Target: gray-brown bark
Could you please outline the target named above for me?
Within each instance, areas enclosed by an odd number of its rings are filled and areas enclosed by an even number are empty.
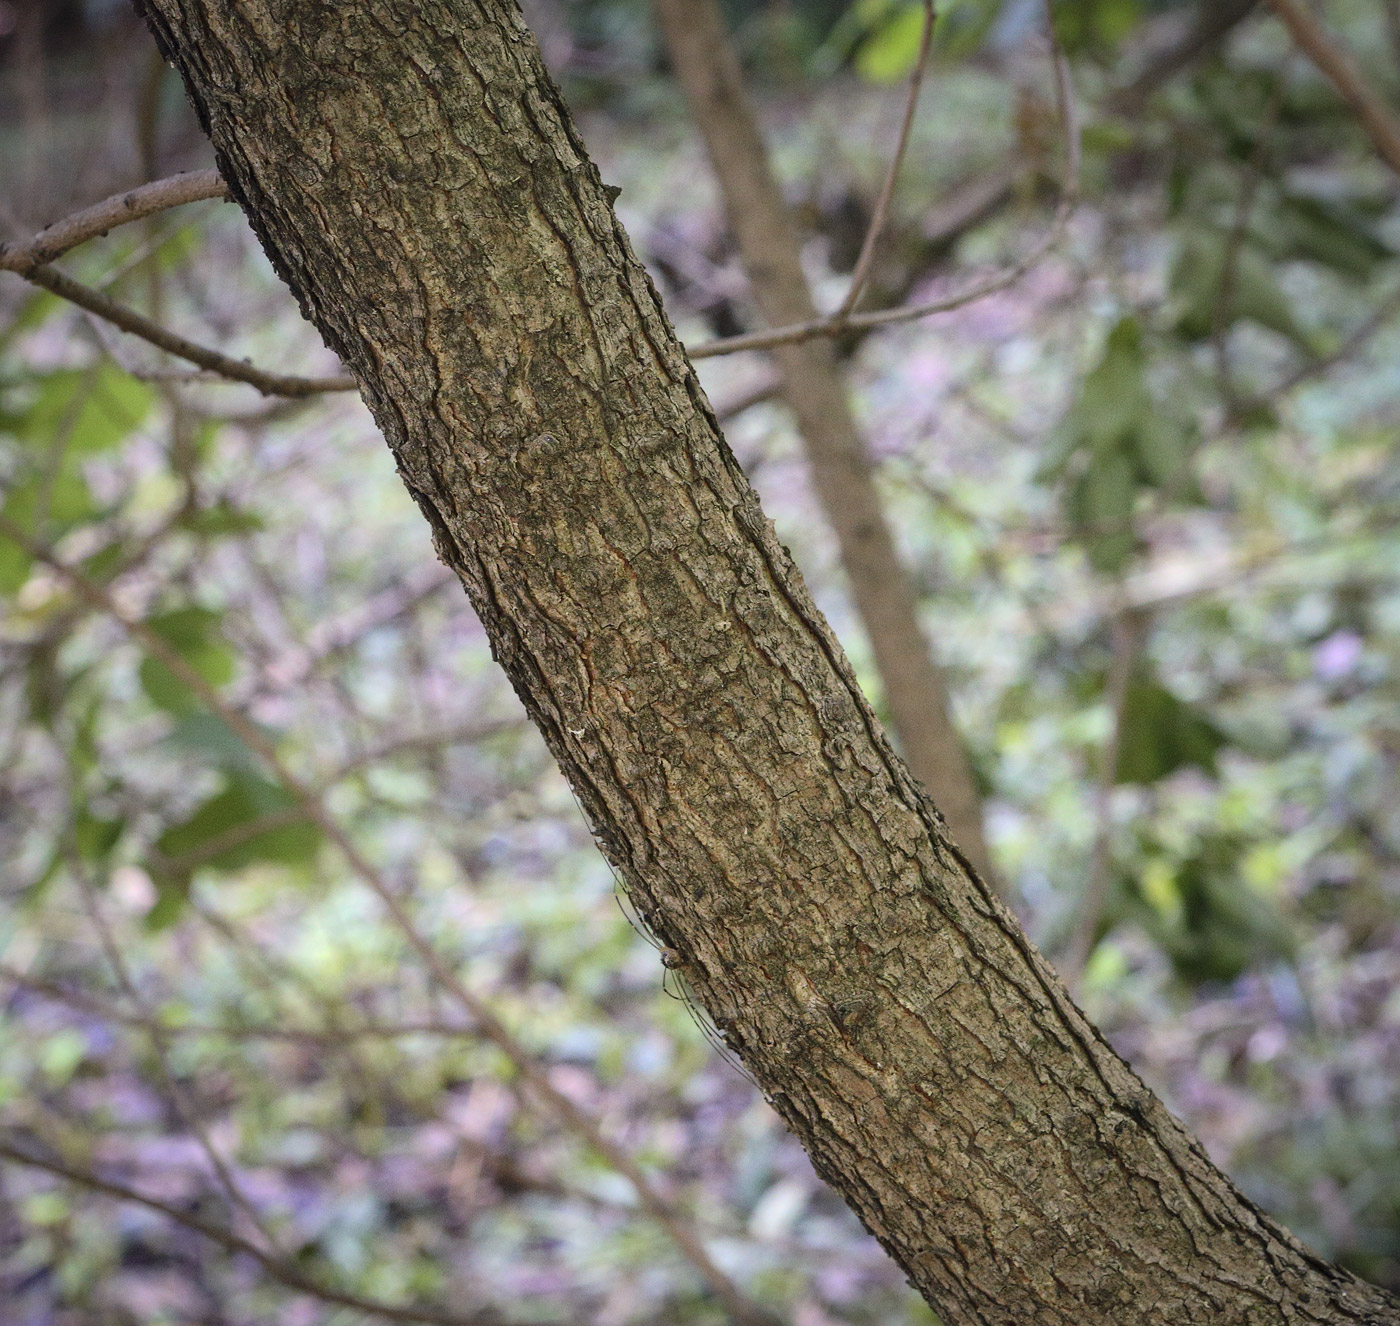
[[[868,633],[892,725],[906,762],[930,793],[963,852],[987,881],[995,879],[983,832],[982,807],[960,737],[952,724],[946,683],[918,623],[917,595],[882,511],[871,460],[852,413],[835,348],[831,341],[811,341],[775,349],[785,401],[797,418],[821,507],[835,534],[856,609]],[[801,266],[800,241],[768,158],[716,0],[652,0],[652,6],[715,172],[755,300],[772,327],[804,322],[818,316]]]
[[[686,978],[824,1173],[951,1323],[1400,1322],[1395,1301],[1316,1259],[1248,1204],[1088,1025],[1006,911],[965,869],[928,800],[891,748],[730,453],[513,3],[437,0],[145,0],[154,30],[184,76],[232,189],[301,305],[354,372],[444,558],[460,575],[508,673],[575,789],[644,917],[683,960]]]

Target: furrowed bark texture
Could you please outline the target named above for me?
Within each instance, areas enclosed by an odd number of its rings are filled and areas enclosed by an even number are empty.
[[[994,879],[983,831],[982,808],[961,739],[952,723],[946,683],[919,625],[917,595],[881,508],[872,463],[850,407],[834,343],[814,341],[775,349],[785,401],[798,420],[819,501],[837,539],[854,602],[869,637],[895,734],[909,768],[925,785],[965,855],[988,882]],[[652,0],[652,6],[717,178],[755,300],[771,326],[806,322],[818,315],[801,264],[801,242],[774,174],[716,0]]]
[[[896,757],[730,452],[515,8],[504,0],[145,0],[153,29],[182,72],[233,190],[302,306],[353,370],[444,558],[460,575],[508,673],[575,789],[645,919],[683,957],[685,976],[818,1165],[951,1324],[1400,1322],[1393,1300],[1317,1260],[1247,1203],[1084,1020],[1000,903],[968,873],[925,794]]]

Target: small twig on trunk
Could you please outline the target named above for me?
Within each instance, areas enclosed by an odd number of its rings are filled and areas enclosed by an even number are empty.
[[[350,376],[307,378],[269,373],[174,334],[154,321],[48,266],[39,266],[25,274],[25,279],[75,304],[90,313],[176,356],[222,376],[252,385],[265,395],[297,397],[356,389],[356,384]]]
[[[105,235],[114,228],[180,205],[216,198],[226,200],[229,196],[226,184],[215,169],[180,174],[152,182],[113,196],[53,223],[22,243],[0,244],[0,270],[10,270],[26,277],[37,267],[50,263],[84,242]]]
[[[348,375],[320,378],[307,378],[267,372],[181,337],[144,315],[48,266],[70,250],[115,228],[189,202],[229,196],[218,171],[206,170],[170,177],[116,195],[54,223],[24,242],[0,246],[0,270],[8,270],[115,326],[220,377],[250,384],[266,395],[300,397],[356,389],[356,383]]]
[[[958,309],[1011,287],[1027,274],[1060,242],[1078,200],[1081,151],[1078,116],[1066,60],[1057,46],[1054,51],[1056,93],[1062,113],[1066,166],[1060,204],[1046,234],[1019,261],[948,296],[913,304],[865,313],[836,313],[781,327],[713,341],[686,349],[690,359],[697,360],[751,350],[767,349],[915,320]]]

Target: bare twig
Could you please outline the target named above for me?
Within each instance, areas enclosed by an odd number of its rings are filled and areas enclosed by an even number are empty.
[[[1017,262],[952,294],[924,302],[865,313],[833,314],[786,326],[717,340],[686,349],[690,359],[697,360],[751,350],[765,349],[920,319],[963,307],[1011,287],[1038,264],[1060,241],[1078,201],[1080,164],[1080,139],[1078,117],[1066,60],[1057,46],[1053,53],[1057,96],[1060,103],[1066,154],[1066,166],[1061,198],[1052,223],[1043,237]]]
[[[27,277],[37,267],[50,263],[84,242],[105,235],[112,229],[174,207],[202,200],[229,198],[227,187],[215,169],[180,174],[152,182],[111,197],[51,224],[27,241],[0,245],[0,270],[10,270]]]
[[[179,336],[150,319],[47,265],[86,241],[108,233],[111,229],[189,202],[227,196],[227,189],[217,171],[207,170],[172,176],[117,195],[63,218],[22,243],[0,245],[0,269],[10,271],[163,350],[224,378],[247,383],[267,395],[296,397],[356,389],[351,377],[305,378],[266,372]]]
[[[1183,38],[1160,53],[1129,83],[1111,94],[1106,101],[1107,107],[1116,114],[1129,115],[1137,112],[1160,87],[1220,42],[1257,8],[1259,0],[1215,0],[1212,4],[1200,6],[1197,20]]]
[[[520,1079],[564,1127],[578,1136],[632,1185],[640,1203],[737,1321],[771,1326],[772,1317],[751,1300],[715,1262],[691,1227],[672,1208],[633,1156],[608,1138],[597,1121],[552,1083],[546,1070],[482,998],[471,991],[418,928],[401,899],[312,788],[292,771],[265,733],[226,701],[183,657],[149,626],[128,616],[106,592],[32,540],[8,518],[0,514],[0,535],[22,546],[32,558],[49,566],[83,599],[116,622],[134,642],[173,673],[252,751],[340,853],[352,870],[373,893],[436,982],[470,1015],[480,1036],[497,1047],[512,1064]]]
[[[1356,112],[1379,154],[1396,174],[1400,174],[1400,121],[1366,79],[1347,52],[1339,46],[1318,21],[1310,7],[1299,0],[1268,0],[1274,11],[1288,29],[1296,44],[1331,82],[1338,93]]]
[[[39,266],[25,274],[25,279],[75,304],[90,313],[176,356],[222,376],[252,385],[265,395],[297,397],[356,389],[356,383],[348,376],[308,378],[269,373],[174,334],[154,321],[48,266]]]
[[[29,975],[8,964],[0,963],[0,979],[103,1021],[172,1037],[202,1036],[239,1040],[265,1040],[331,1046],[358,1040],[389,1040],[414,1036],[431,1036],[455,1039],[475,1036],[473,1028],[433,1019],[390,1023],[367,1023],[351,1026],[325,1029],[265,1023],[241,1023],[169,1022],[151,1013],[128,1013],[114,1007],[110,998],[99,998],[45,978]]]
[[[1114,616],[1112,624],[1112,655],[1106,688],[1112,723],[1102,754],[1103,762],[1095,795],[1095,830],[1090,865],[1068,948],[1056,967],[1064,980],[1071,985],[1077,982],[1094,948],[1096,936],[1108,899],[1111,879],[1112,815],[1112,796],[1116,778],[1129,686],[1139,658],[1150,619],[1146,613],[1126,606]]]
[[[243,1213],[261,1236],[270,1254],[281,1256],[285,1254],[275,1235],[242,1189],[229,1165],[215,1146],[194,1105],[189,1101],[171,1065],[167,1038],[147,1006],[131,975],[106,919],[92,882],[80,866],[74,871],[79,880],[86,910],[119,987],[144,1020],[168,1104],[182,1124],[195,1139],[213,1171],[232,1208]],[[68,846],[70,858],[78,854],[71,842]]]
[[[713,408],[717,419],[722,425],[727,424],[757,405],[773,400],[781,394],[781,383],[777,378],[769,376],[764,378],[748,389],[727,400],[714,403]]]
[[[936,16],[934,0],[923,0],[924,18],[915,64],[910,76],[907,98],[896,146],[864,237],[848,291],[835,315],[837,319],[844,318],[852,312],[858,302],[868,278],[876,247],[885,226],[898,175],[908,148],[912,126],[928,58]]]
[[[1385,0],[1384,9],[1388,36],[1390,42],[1392,58],[1400,64],[1400,0]]]
[[[1362,323],[1353,330],[1333,352],[1303,363],[1258,398],[1242,403],[1240,412],[1245,412],[1259,404],[1266,404],[1286,395],[1307,382],[1322,376],[1358,352],[1389,322],[1400,312],[1400,288],[1387,296]]]
[[[190,1212],[113,1180],[48,1155],[40,1155],[0,1134],[0,1159],[48,1173],[94,1192],[150,1209],[237,1255],[245,1255],[257,1261],[271,1278],[297,1292],[390,1321],[438,1326],[500,1326],[501,1319],[494,1311],[484,1310],[467,1315],[393,1305],[341,1291],[322,1284],[228,1228],[206,1221]]]

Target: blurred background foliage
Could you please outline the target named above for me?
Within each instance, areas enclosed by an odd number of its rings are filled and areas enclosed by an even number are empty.
[[[800,1325],[932,1320],[742,1076],[712,1050],[677,981],[628,921],[568,791],[502,678],[463,595],[442,569],[364,409],[350,396],[284,401],[200,377],[52,297],[0,276],[0,514],[31,546],[0,537],[0,1138],[63,1167],[0,1166],[0,1302],[14,1323],[339,1323],[364,1317],[298,1291],[151,1208],[92,1190],[94,1175],[250,1237],[258,1225],[315,1282],[392,1303],[497,1304],[512,1321],[715,1322],[723,1315],[614,1171],[520,1096],[517,1069],[472,1031],[324,834],[195,689],[40,558],[48,548],[125,614],[144,623],[315,788],[439,952],[550,1070],[673,1194],[718,1261],[757,1298]],[[1262,7],[1173,63],[1226,7],[1183,0],[1056,0],[1084,120],[1083,196],[1061,245],[1012,289],[958,312],[844,344],[857,406],[985,794],[989,838],[1028,932],[1073,969],[1087,1010],[1247,1192],[1326,1256],[1400,1290],[1400,330],[1400,192],[1350,110]],[[1058,144],[1038,2],[952,0],[940,6],[933,67],[867,306],[941,290],[1024,251],[1048,225]],[[11,240],[114,190],[209,161],[179,88],[124,5],[103,0],[0,3],[0,221]],[[707,171],[642,0],[532,0],[528,13],[681,335],[694,343],[756,324]],[[920,6],[899,0],[736,0],[728,8],[824,304],[838,303],[881,179],[920,31]],[[268,368],[334,372],[233,208],[207,203],[166,213],[70,254],[64,270],[188,333]],[[878,703],[878,688],[792,430],[757,355],[702,363],[731,441]],[[1334,0],[1318,10],[1383,98],[1400,96],[1400,7],[1386,0]]]

